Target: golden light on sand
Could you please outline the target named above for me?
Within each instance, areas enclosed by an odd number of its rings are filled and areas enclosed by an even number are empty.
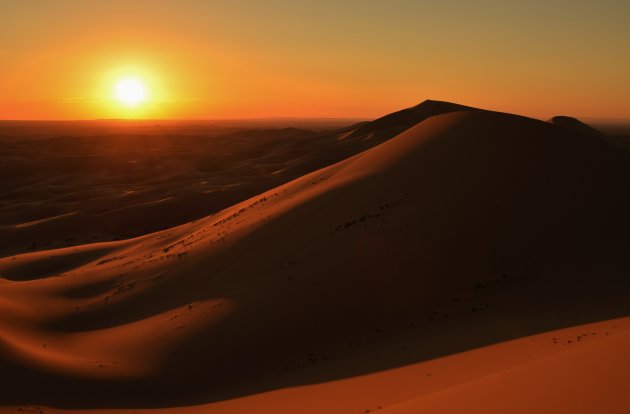
[[[145,85],[140,80],[133,78],[125,78],[116,82],[115,87],[115,96],[118,102],[126,106],[136,106],[147,100],[147,93]]]

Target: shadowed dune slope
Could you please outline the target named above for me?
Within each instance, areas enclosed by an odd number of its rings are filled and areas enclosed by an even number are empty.
[[[630,207],[630,153],[605,141],[537,120],[478,110],[459,110],[431,117],[375,147],[194,222],[124,242],[102,245],[110,250],[89,263],[70,254],[63,274],[51,275],[38,268],[38,281],[21,271],[0,279],[0,368],[12,378],[0,396],[0,404],[42,404],[69,407],[163,407],[212,402],[268,390],[368,374],[545,331],[628,315]],[[32,256],[20,255],[0,259],[0,275],[16,261],[23,270]]]

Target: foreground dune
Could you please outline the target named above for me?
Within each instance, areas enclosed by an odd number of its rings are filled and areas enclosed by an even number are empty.
[[[203,413],[221,414],[234,413],[299,413],[309,414],[332,413],[419,413],[424,412],[447,413],[458,412],[503,413],[556,412],[591,413],[596,412],[627,413],[626,397],[628,378],[627,348],[630,344],[630,320],[625,318],[569,328],[507,342],[396,369],[314,385],[287,388],[217,403],[160,409],[162,413],[192,414]],[[37,406],[5,407],[5,412],[34,412],[61,413],[67,411]],[[137,412],[129,409],[104,409],[98,410],[72,410],[77,413],[114,413]]]
[[[27,253],[0,258],[0,367],[10,381],[3,383],[0,402],[7,410],[46,405],[58,409],[162,409],[201,412],[367,412],[381,409],[391,413],[473,409],[485,412],[519,412],[530,395],[542,412],[557,412],[558,407],[593,408],[596,400],[606,396],[610,407],[625,407],[620,391],[627,379],[622,350],[628,345],[627,319],[630,310],[627,249],[630,226],[629,152],[596,136],[527,118],[451,106],[432,117],[422,113],[418,123],[389,139],[382,137],[368,150],[262,193],[205,218],[137,238]],[[595,375],[610,375],[609,387],[597,387]],[[505,397],[488,407],[487,397],[499,391]],[[592,390],[573,400],[572,386]],[[353,131],[339,136],[337,140],[353,139]],[[549,391],[548,382],[560,385],[556,392]],[[523,385],[537,377],[542,385]]]

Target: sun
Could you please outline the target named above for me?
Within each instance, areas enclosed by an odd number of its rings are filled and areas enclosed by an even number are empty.
[[[139,80],[135,78],[125,78],[117,81],[115,85],[115,97],[123,105],[132,107],[140,104],[147,99],[147,92],[143,83]]]

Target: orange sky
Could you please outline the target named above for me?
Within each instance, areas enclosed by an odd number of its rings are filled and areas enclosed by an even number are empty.
[[[375,117],[431,98],[540,117],[562,114],[580,116],[630,118],[630,32],[627,21],[630,14],[630,2],[610,0],[597,2],[583,0],[546,2],[542,1],[472,1],[348,0],[186,1],[0,0],[0,119],[81,119],[125,117],[191,119],[272,117]],[[135,108],[126,107],[112,99],[115,80],[130,76],[141,78],[149,92],[149,100]]]

